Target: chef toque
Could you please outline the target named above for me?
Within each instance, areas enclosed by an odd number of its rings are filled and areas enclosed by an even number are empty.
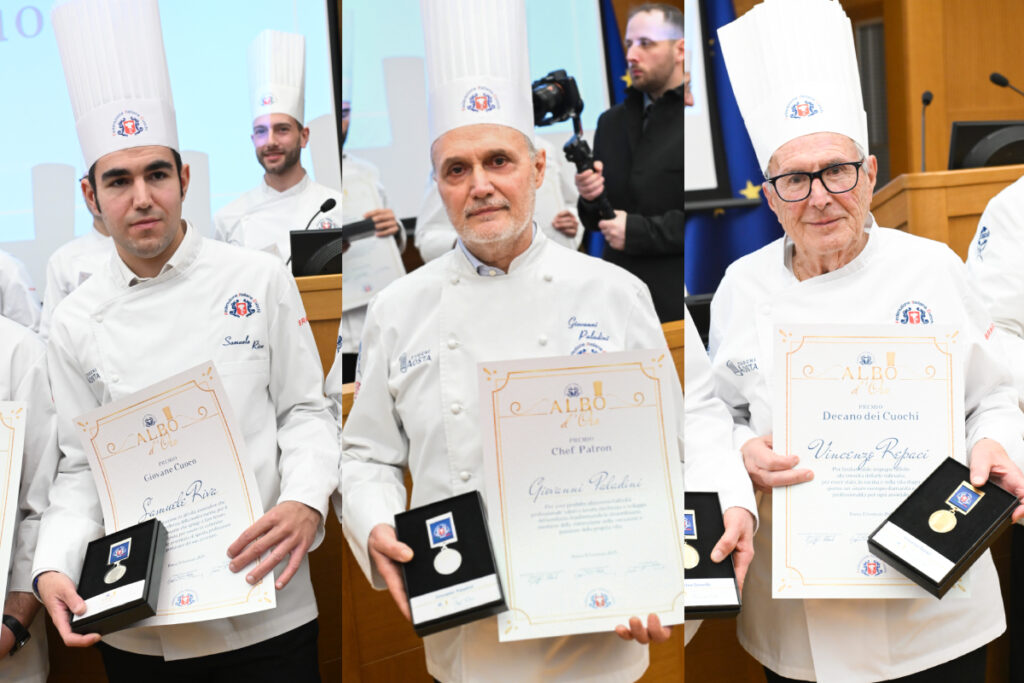
[[[158,145],[178,150],[176,119],[164,50],[157,0],[72,0],[56,7],[52,13],[52,23],[62,62],[85,164],[88,170],[103,155],[129,148]]]
[[[832,132],[848,136],[864,150],[868,150],[867,118],[864,109],[851,23],[836,0],[765,0],[738,19],[719,29],[718,36],[734,93],[762,170],[766,171],[772,154],[791,139],[818,132]]]
[[[526,29],[525,6],[523,0],[421,0],[429,94],[428,121],[431,143],[453,128],[483,123],[506,125],[520,131],[532,141],[534,136],[532,97]]]
[[[304,119],[305,40],[304,35],[287,33],[268,29],[260,33],[249,46],[248,53],[250,96],[253,120],[265,115],[277,113],[290,115],[301,125]]]
[[[343,103],[351,103],[352,89],[352,74],[354,66],[353,46],[354,38],[354,27],[352,23],[352,12],[347,8],[343,6],[342,11],[342,59],[341,70],[342,74],[341,91],[341,98]]]

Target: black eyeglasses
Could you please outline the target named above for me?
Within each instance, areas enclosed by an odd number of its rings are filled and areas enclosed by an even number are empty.
[[[844,162],[831,165],[813,173],[803,172],[798,172],[782,174],[765,180],[773,186],[780,199],[787,202],[797,202],[805,200],[810,195],[814,179],[819,179],[826,190],[834,195],[848,192],[855,188],[859,180],[859,170],[864,162],[864,159],[854,162]]]

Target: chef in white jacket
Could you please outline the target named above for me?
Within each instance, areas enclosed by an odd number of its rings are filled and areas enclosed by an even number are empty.
[[[734,93],[766,178],[763,190],[787,235],[730,265],[712,303],[710,350],[718,395],[727,403],[735,420],[734,437],[756,489],[763,492],[754,558],[746,582],[738,630],[740,644],[765,666],[769,681],[814,680],[831,683],[868,683],[917,674],[913,681],[985,680],[985,645],[1006,629],[997,575],[987,551],[968,572],[971,595],[968,599],[828,600],[771,599],[772,487],[799,484],[813,477],[811,470],[796,468],[797,456],[772,452],[772,334],[779,324],[801,322],[929,325],[945,324],[957,327],[964,345],[966,436],[971,481],[977,486],[990,478],[1019,497],[1024,493],[1024,475],[1020,473],[1022,420],[1014,390],[1000,360],[1001,348],[991,337],[991,320],[967,285],[965,267],[946,245],[877,226],[868,211],[877,171],[876,158],[864,155],[869,143],[850,23],[838,3],[827,0],[768,0],[718,32]],[[1024,516],[1024,507],[1016,508],[1013,519]]]
[[[388,588],[406,617],[408,608],[396,561],[408,561],[410,549],[394,539],[393,515],[406,507],[402,468],[408,465],[413,479],[412,507],[482,488],[482,445],[479,422],[477,362],[489,360],[666,347],[647,287],[625,270],[551,243],[532,221],[533,195],[545,172],[543,152],[530,153],[529,140],[533,130],[523,4],[514,0],[461,0],[440,5],[425,0],[421,3],[430,89],[431,157],[448,212],[461,236],[457,248],[380,291],[369,307],[357,374],[357,394],[342,433],[342,527],[360,567],[376,589]],[[471,681],[635,681],[648,666],[648,649],[640,644],[669,638],[655,616],[641,615],[613,632],[498,643],[496,617],[484,619],[423,638],[428,672],[444,683]],[[452,45],[468,50],[465,61],[444,60]],[[676,383],[677,407],[682,407],[680,386]],[[682,436],[682,410],[675,415]]]
[[[302,166],[300,157],[309,140],[309,128],[304,126],[305,39],[302,35],[266,30],[256,36],[248,50],[250,102],[252,113],[252,140],[258,161],[265,171],[262,182],[217,212],[214,217],[214,238],[231,244],[270,252],[286,262],[290,257],[290,230],[341,228],[341,195],[337,190],[314,182]],[[328,199],[335,199],[336,205],[324,213],[319,210]]]
[[[1021,266],[1024,252],[1024,177],[1000,191],[989,201],[980,219],[977,231],[969,247],[966,262],[970,281],[996,324],[995,334],[1006,350],[1005,359],[1011,371],[1019,395],[1024,397],[1024,270]]]
[[[580,225],[576,206],[578,195],[575,184],[575,167],[564,158],[563,152],[543,138],[537,136],[534,141],[536,147],[545,151],[547,165],[544,180],[537,192],[534,215],[539,227],[552,242],[576,250],[583,239],[583,231]],[[416,246],[426,263],[450,251],[456,244],[457,234],[447,215],[435,182],[431,179],[417,216],[415,231]]]
[[[17,494],[18,502],[14,529],[13,550],[7,576],[7,587],[0,630],[0,682],[45,683],[49,668],[45,620],[38,612],[40,606],[32,592],[32,562],[39,530],[40,517],[47,506],[50,487],[56,472],[59,455],[56,431],[56,419],[47,376],[45,345],[27,328],[0,317],[0,401],[20,401],[26,404],[25,431],[20,482],[12,482],[11,494]]]
[[[338,442],[323,390],[323,377],[312,335],[294,282],[276,258],[205,239],[180,217],[182,200],[188,188],[189,168],[181,165],[156,0],[79,0],[56,7],[52,18],[89,176],[82,185],[91,209],[103,219],[117,249],[107,264],[67,297],[53,315],[47,362],[56,406],[62,460],[41,525],[32,571],[36,590],[67,645],[90,646],[98,637],[71,634],[68,610],[80,615],[86,608],[75,588],[87,543],[105,533],[99,501],[73,418],[210,359],[217,366],[240,424],[265,514],[225,550],[230,571],[241,572],[251,584],[273,571],[278,605],[271,611],[175,626],[127,629],[105,637],[100,647],[110,681],[151,680],[200,675],[206,680],[318,680],[316,607],[305,553],[321,539],[329,494],[337,485]],[[135,49],[132,60],[116,59],[122,52]],[[110,135],[111,121],[127,135]]]
[[[27,270],[22,262],[7,252],[0,250],[0,316],[10,319],[34,331],[38,331],[41,314],[41,308],[36,291]]]
[[[58,304],[69,294],[108,262],[114,249],[113,244],[100,217],[94,217],[93,228],[86,234],[63,245],[53,252],[47,263],[46,279],[39,333],[43,339],[48,339],[50,322]]]

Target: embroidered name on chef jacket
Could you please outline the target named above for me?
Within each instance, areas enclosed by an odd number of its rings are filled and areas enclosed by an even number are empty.
[[[428,348],[427,350],[422,351],[411,354],[402,353],[399,357],[399,368],[402,373],[405,373],[409,370],[423,363],[431,361],[431,352]]]
[[[592,353],[602,353],[606,350],[601,342],[606,342],[611,338],[601,330],[599,321],[585,320],[572,316],[567,321],[568,328],[572,334],[576,335],[575,341],[580,342],[569,352],[573,355]]]
[[[991,233],[987,227],[988,226],[982,226],[978,237],[976,253],[978,260],[983,260],[983,253],[988,242]]]
[[[726,361],[726,365],[736,376],[740,376],[757,371],[758,369],[756,358],[752,357],[747,359],[737,361],[731,360]]]

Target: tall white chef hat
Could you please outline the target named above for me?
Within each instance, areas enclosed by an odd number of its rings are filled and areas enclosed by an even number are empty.
[[[267,114],[280,113],[290,115],[302,125],[304,118],[305,39],[302,35],[282,32],[268,29],[258,34],[249,47],[248,54],[250,96],[253,120]]]
[[[86,168],[90,168],[102,156],[119,150],[156,144],[178,150],[176,119],[164,50],[157,0],[72,0],[56,7],[52,13],[52,22],[59,49]]]
[[[831,132],[846,135],[866,151],[868,147],[867,125],[850,21],[837,0],[765,0],[738,19],[719,29],[718,35],[734,93],[762,169],[766,170],[771,156],[779,147],[798,137],[817,132]]]
[[[532,140],[534,132],[531,86],[526,28],[525,6],[523,0],[421,0],[429,94],[429,132],[431,141],[458,127],[483,123],[501,124],[519,130]]]

